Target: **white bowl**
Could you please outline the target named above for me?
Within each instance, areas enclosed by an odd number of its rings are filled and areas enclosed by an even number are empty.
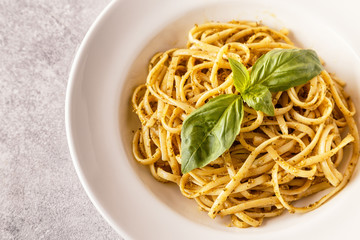
[[[130,98],[135,86],[145,81],[148,60],[156,52],[185,45],[188,30],[195,24],[211,20],[229,21],[234,19],[259,21],[278,29],[285,27],[292,32],[292,37],[299,46],[315,49],[325,61],[327,70],[335,73],[348,83],[347,90],[359,106],[360,91],[358,82],[360,82],[359,31],[349,27],[348,21],[359,22],[356,12],[360,4],[354,1],[344,4],[333,1],[301,1],[297,3],[277,0],[269,1],[242,1],[188,0],[178,1],[160,0],[146,1],[127,1],[113,1],[104,11],[87,34],[78,52],[70,75],[66,103],[66,123],[69,146],[76,170],[87,193],[96,207],[108,222],[126,239],[276,239],[303,239],[304,237],[332,239],[357,232],[357,218],[360,214],[358,204],[360,196],[360,181],[357,171],[349,185],[339,194],[317,210],[306,214],[291,215],[287,214],[271,219],[259,228],[241,229],[226,227],[226,220],[218,217],[215,221],[206,216],[206,212],[200,212],[194,202],[182,196],[175,185],[158,183],[150,175],[147,168],[136,163],[132,155],[131,144],[133,132],[139,125],[138,117],[131,111]],[[338,14],[331,14],[335,9]]]

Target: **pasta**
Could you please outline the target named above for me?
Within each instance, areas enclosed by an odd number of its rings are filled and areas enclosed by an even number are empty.
[[[135,89],[132,99],[132,105],[141,122],[141,127],[133,136],[133,153],[136,160],[140,163],[148,166],[153,177],[161,182],[172,182],[177,184],[182,194],[187,198],[194,199],[202,210],[206,211],[211,218],[218,216],[230,216],[232,226],[243,228],[260,226],[265,218],[278,216],[286,210],[292,213],[303,213],[316,209],[345,187],[352,175],[359,157],[359,136],[354,118],[355,110],[354,104],[344,90],[345,83],[325,70],[305,84],[272,94],[272,101],[275,108],[275,116],[268,116],[245,105],[241,129],[230,149],[208,165],[185,174],[181,173],[181,134],[182,123],[191,112],[203,105],[215,96],[236,92],[231,75],[231,69],[227,59],[231,57],[242,63],[250,70],[258,58],[273,49],[290,49],[297,48],[287,36],[288,30],[277,31],[255,22],[241,21],[234,21],[226,23],[213,22],[195,26],[189,33],[187,47],[182,49],[171,49],[165,52],[155,54],[149,64],[149,73],[145,83]],[[305,207],[295,207],[294,203],[298,200],[321,191],[328,189],[319,200]],[[348,160],[344,156],[344,148],[349,148],[350,154]]]

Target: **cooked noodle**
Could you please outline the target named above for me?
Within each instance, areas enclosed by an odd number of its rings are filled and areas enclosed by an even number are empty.
[[[232,147],[217,159],[206,166],[182,175],[180,169],[181,129],[183,121],[195,109],[203,105],[210,99],[221,94],[237,93],[234,86],[230,66],[227,60],[228,56],[241,62],[251,71],[251,67],[259,57],[275,48],[296,48],[288,37],[286,30],[277,31],[253,22],[232,22],[226,23],[207,23],[196,26],[189,31],[187,49],[173,49],[157,54],[151,59],[146,84],[136,87],[132,99],[133,107],[142,124],[141,128],[135,132],[133,143],[133,152],[137,162],[149,166],[152,175],[159,181],[176,183],[184,196],[195,200],[201,209],[208,212],[209,217],[230,215],[232,225],[238,227],[260,226],[265,218],[278,216],[286,209],[291,213],[303,213],[316,209],[342,189],[350,180],[359,157],[359,135],[354,118],[355,108],[349,97],[344,90],[345,83],[325,71],[305,84],[282,92],[273,93],[273,103],[275,107],[275,117],[269,117],[244,105],[244,115],[241,130]],[[330,189],[316,202],[304,207],[295,207],[293,202],[326,189]],[[344,156],[345,146],[350,153],[349,161]]]

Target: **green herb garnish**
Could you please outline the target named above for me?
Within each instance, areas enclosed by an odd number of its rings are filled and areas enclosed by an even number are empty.
[[[314,50],[291,49],[282,49],[271,51],[259,58],[253,66],[250,74],[244,65],[233,59],[228,59],[233,73],[234,86],[241,95],[233,94],[226,94],[215,97],[201,107],[193,111],[185,120],[182,127],[181,136],[181,171],[185,174],[196,168],[203,167],[216,159],[231,147],[240,131],[243,114],[243,101],[256,110],[261,111],[270,116],[274,116],[274,109],[271,92],[284,91],[292,87],[304,84],[319,74],[324,69],[317,55]]]

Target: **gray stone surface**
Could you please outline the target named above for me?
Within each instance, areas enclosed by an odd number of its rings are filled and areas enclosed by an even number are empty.
[[[90,26],[110,0],[58,0],[50,1],[0,0],[0,239],[122,239],[100,215],[90,201],[80,183],[72,164],[66,139],[64,116],[65,95],[69,72],[76,50]]]

